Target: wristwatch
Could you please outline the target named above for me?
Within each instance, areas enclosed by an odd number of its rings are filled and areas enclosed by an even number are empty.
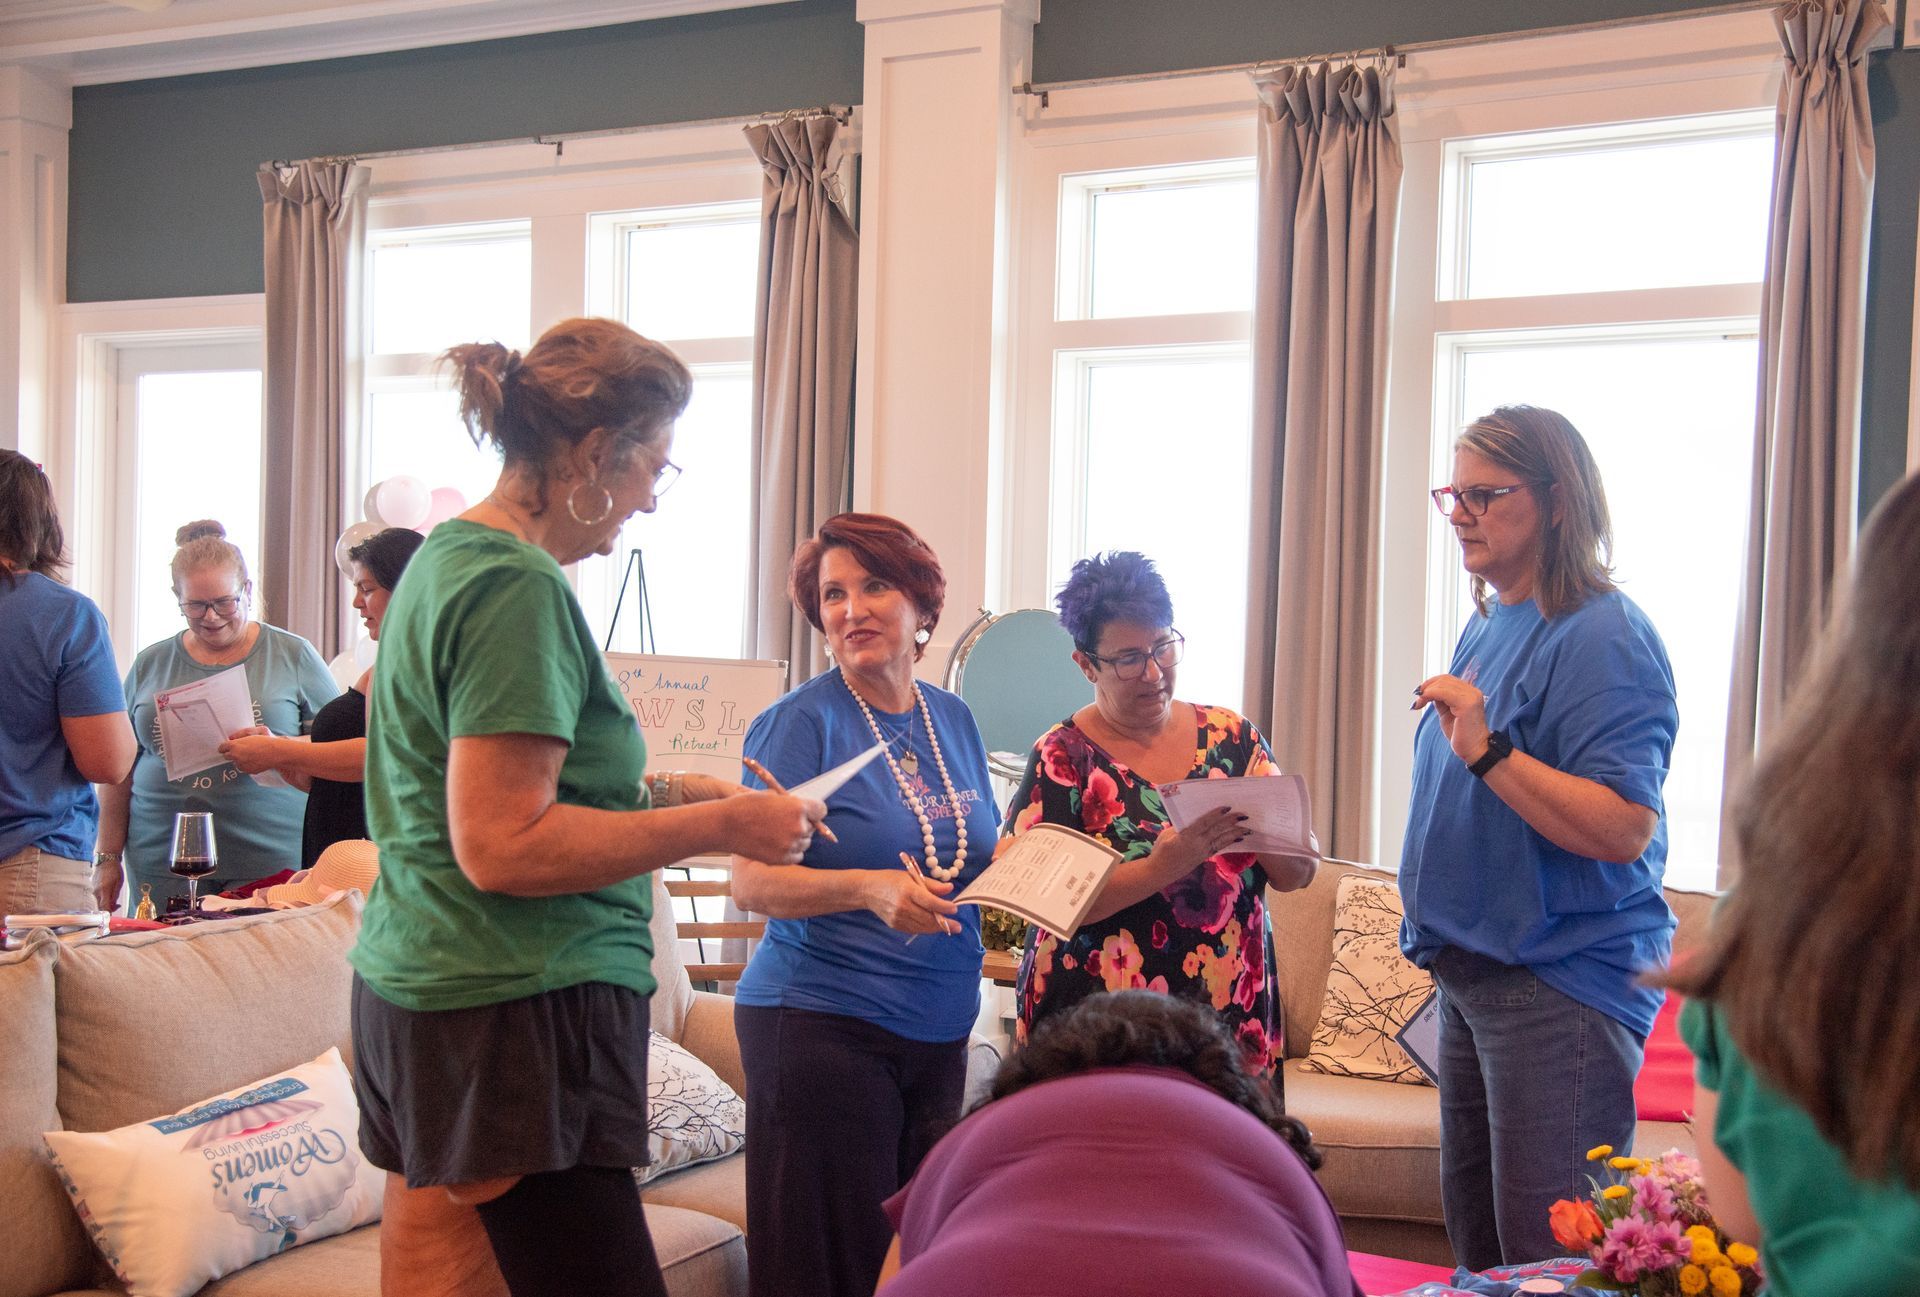
[[[96,850],[93,857],[93,864],[96,869],[105,864],[121,865],[124,853],[116,851],[104,851]]]
[[[1487,751],[1468,767],[1470,773],[1477,778],[1482,778],[1502,760],[1511,755],[1514,750],[1512,742],[1504,731],[1494,730],[1487,735]]]

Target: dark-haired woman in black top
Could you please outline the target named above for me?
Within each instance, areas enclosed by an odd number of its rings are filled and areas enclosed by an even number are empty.
[[[324,849],[335,842],[369,837],[363,797],[368,704],[372,673],[370,667],[352,687],[317,712],[308,737],[276,736],[262,727],[229,739],[219,750],[248,775],[272,770],[309,792],[303,831],[301,868],[311,868]],[[371,639],[378,640],[381,620],[402,572],[424,538],[420,533],[404,528],[388,528],[349,549],[350,579],[356,591],[351,605],[361,616]]]

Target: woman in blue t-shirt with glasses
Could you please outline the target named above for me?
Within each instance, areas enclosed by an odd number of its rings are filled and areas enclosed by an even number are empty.
[[[1602,1143],[1629,1150],[1636,1125],[1633,1085],[1662,994],[1638,982],[1641,971],[1667,962],[1674,920],[1661,892],[1667,844],[1662,792],[1677,726],[1673,676],[1662,641],[1644,613],[1610,579],[1611,527],[1598,469],[1578,430],[1554,411],[1513,405],[1470,424],[1456,441],[1452,483],[1432,494],[1453,525],[1478,611],[1460,637],[1449,672],[1420,684],[1411,805],[1401,866],[1404,953],[1432,973],[1440,992],[1441,1186],[1448,1233],[1459,1262],[1474,1269],[1556,1255],[1547,1212],[1554,1200],[1583,1192],[1587,1149]]]

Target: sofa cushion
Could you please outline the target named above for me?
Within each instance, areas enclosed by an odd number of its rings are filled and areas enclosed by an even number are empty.
[[[649,1166],[635,1170],[642,1183],[678,1168],[720,1159],[740,1149],[745,1137],[745,1106],[739,1095],[698,1058],[657,1032],[651,1032],[647,1081]]]
[[[347,891],[311,907],[66,946],[55,968],[58,1021],[60,1115],[68,1130],[103,1131],[172,1113],[207,1097],[312,1059],[335,1046],[350,1063],[349,1009],[351,970],[345,958],[359,928],[360,894]]]
[[[1442,1224],[1439,1184],[1439,1098],[1432,1088],[1328,1075],[1306,1070],[1299,1059],[1285,1064],[1285,1099],[1288,1112],[1306,1123],[1326,1157],[1318,1178],[1341,1216],[1373,1217]]]
[[[0,1044],[0,1259],[0,1297],[31,1297],[88,1282],[93,1266],[93,1251],[45,1153],[41,1134],[60,1125],[56,1105],[57,1051],[54,984],[58,942],[40,936],[19,951],[0,954],[0,1023],[5,1025]]]
[[[162,1120],[135,1123],[109,1132],[50,1131],[45,1141],[87,1230],[129,1290],[144,1297],[187,1297],[215,1279],[297,1246],[356,1228],[380,1216],[385,1179],[358,1151],[358,1111],[350,1079],[336,1049],[317,1059],[199,1100]]]
[[[1267,891],[1278,990],[1284,1011],[1286,1052],[1289,1058],[1304,1057],[1321,1014],[1331,957],[1335,902],[1341,879],[1356,876],[1396,883],[1394,872],[1329,860],[1323,862],[1309,886],[1287,893]]]
[[[1432,1083],[1394,1038],[1432,993],[1432,978],[1401,955],[1399,940],[1402,912],[1399,888],[1390,881],[1353,876],[1340,879],[1336,894],[1332,959],[1320,1018],[1304,1066],[1326,1074],[1423,1085]]]
[[[744,1236],[736,1225],[717,1217],[673,1206],[649,1203],[644,1206],[647,1223],[671,1297],[734,1297],[746,1291],[747,1262]]]
[[[729,1222],[742,1231],[746,1229],[745,1155],[739,1154],[713,1162],[692,1166],[659,1176],[646,1182],[642,1190],[642,1200],[650,1207],[669,1206],[707,1214]]]
[[[653,946],[652,969],[657,985],[650,1007],[650,1025],[652,1030],[675,1042],[681,1041],[694,995],[680,950],[672,899],[665,890],[664,869],[653,874],[653,910],[650,928]]]

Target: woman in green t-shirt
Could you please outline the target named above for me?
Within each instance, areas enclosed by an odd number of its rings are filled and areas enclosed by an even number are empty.
[[[664,1289],[630,1169],[646,1162],[650,870],[694,856],[726,852],[796,862],[808,847],[822,804],[690,775],[666,781],[677,804],[655,810],[641,787],[645,751],[561,569],[611,546],[631,514],[651,511],[669,473],[673,425],[690,397],[690,373],[669,350],[612,321],[580,319],[557,324],[523,357],[497,344],[467,344],[448,351],[468,428],[503,453],[502,477],[487,499],[432,531],[387,607],[370,711],[365,799],[383,870],[354,951],[353,1027],[363,1151],[390,1174],[381,1244],[385,1292],[425,1291],[544,1293],[663,1294]]]
[[[1681,1014],[1682,1031],[1697,1057],[1696,1129],[1711,1132],[1701,1149],[1711,1206],[1734,1238],[1757,1238],[1773,1297],[1920,1293],[1920,986],[1912,964],[1920,943],[1920,896],[1912,877],[1920,852],[1920,600],[1913,574],[1920,569],[1920,475],[1910,475],[1876,510],[1862,534],[1852,584],[1779,729],[1759,759],[1736,813],[1742,874],[1717,911],[1707,949],[1672,973],[1671,984],[1695,998]]]

